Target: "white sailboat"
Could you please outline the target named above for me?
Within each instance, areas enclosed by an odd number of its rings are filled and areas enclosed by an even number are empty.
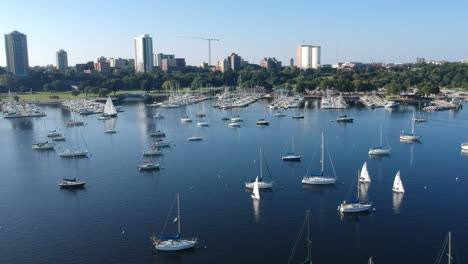
[[[108,97],[105,105],[103,115],[101,116],[108,117],[117,117],[117,111],[110,97]]]
[[[409,142],[415,142],[420,140],[422,136],[415,135],[414,132],[414,123],[415,125],[414,119],[414,115],[413,113],[412,124],[412,128],[411,133],[405,133],[403,132],[400,136],[400,141]]]
[[[461,148],[462,152],[468,152],[468,142],[463,143],[461,144]]]
[[[360,170],[359,182],[362,183],[370,183],[371,181],[367,166],[367,162],[365,162],[362,167],[361,172]]]
[[[74,130],[75,136],[75,144],[74,149],[67,149],[59,153],[59,156],[62,157],[86,157],[88,153],[88,150],[82,150],[78,149],[78,143],[77,128],[76,126]]]
[[[45,141],[47,142],[36,143],[32,145],[32,149],[37,150],[50,150],[55,148],[56,144],[51,142]]]
[[[272,188],[274,181],[272,180],[268,181],[264,181],[263,178],[263,158],[262,151],[260,148],[260,174],[259,179],[257,176],[255,180],[256,181],[245,182],[245,187],[248,188],[255,188],[255,185],[257,185],[259,189],[265,189]],[[270,177],[271,179],[271,174]]]
[[[154,249],[161,251],[178,251],[183,250],[190,249],[196,246],[198,242],[198,238],[185,239],[181,238],[181,224],[179,194],[177,194],[177,217],[172,222],[177,222],[178,226],[178,231],[177,235],[173,236],[168,236],[170,237],[164,236],[156,237],[155,235],[151,236],[151,239]]]
[[[203,119],[195,124],[200,127],[205,126],[209,126],[209,121],[208,123],[207,117],[205,113],[205,106],[204,108],[205,103],[203,101],[202,106],[202,112],[197,113],[196,116],[196,117],[200,117]]]
[[[368,153],[370,155],[390,155],[391,153],[391,149],[387,148],[387,149],[383,147],[383,135],[382,128],[381,126],[380,141],[380,146],[375,147],[370,149]]]
[[[315,185],[320,185],[335,184],[337,178],[333,177],[325,177],[324,174],[324,140],[323,131],[322,133],[321,156],[321,162],[320,160],[321,166],[321,172],[317,174],[312,174],[309,176],[304,176],[302,180],[303,185],[304,184]]]
[[[63,178],[61,182],[58,183],[59,187],[62,188],[66,189],[81,188],[86,184],[86,181],[77,181],[76,177],[76,173],[77,165],[76,161],[73,156],[73,163],[74,169],[73,174],[73,178]]]
[[[401,179],[400,175],[400,171],[398,171],[395,177],[392,189],[394,193],[403,193],[405,192]]]
[[[364,203],[360,201],[360,185],[358,181],[357,186],[357,199],[353,201],[343,201],[339,207],[338,205],[338,210],[342,213],[357,213],[369,211],[371,209],[372,205],[371,203]]]
[[[254,183],[253,189],[253,193],[251,194],[251,198],[255,200],[260,200],[259,186],[258,183],[258,176],[257,176]]]
[[[301,155],[298,155],[294,153],[294,138],[292,135],[292,151],[288,153],[285,154],[287,155],[282,156],[282,160],[285,161],[300,161],[301,159]]]

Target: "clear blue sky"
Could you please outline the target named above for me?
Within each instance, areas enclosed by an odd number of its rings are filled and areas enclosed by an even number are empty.
[[[189,0],[135,0],[131,1],[105,0],[56,1],[52,0],[0,0],[0,33],[4,34],[16,30],[26,34],[28,38],[30,65],[55,64],[55,51],[65,49],[68,53],[70,65],[95,59],[99,56],[133,58],[133,38],[147,32],[153,36],[154,53],[170,53],[187,59],[188,64],[196,64],[208,58],[206,41],[176,38],[180,36],[218,37],[222,40],[213,44],[213,62],[235,52],[251,62],[258,63],[265,56],[275,56],[286,64],[291,57],[295,57],[295,46],[302,43],[322,46],[322,63],[332,64],[338,61],[355,61],[412,62],[417,56],[432,59],[455,61],[468,57],[468,0],[451,1],[413,0],[399,1],[357,0],[353,1],[345,0],[326,1],[322,0],[237,0],[233,1]],[[6,65],[3,38],[0,45],[0,65]]]

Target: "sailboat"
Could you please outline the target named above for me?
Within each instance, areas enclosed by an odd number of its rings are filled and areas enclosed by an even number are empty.
[[[424,117],[420,116],[416,117],[413,117],[414,122],[425,122],[427,121]],[[418,108],[420,113],[421,111],[421,102],[419,102],[419,106]]]
[[[173,236],[164,236],[156,237],[155,235],[151,236],[152,244],[155,250],[164,251],[178,251],[192,248],[196,246],[198,242],[198,238],[185,239],[181,238],[181,228],[180,205],[180,201],[179,194],[177,194],[177,217],[172,222],[177,222],[178,226],[178,231],[177,235]]]
[[[256,184],[257,185],[259,189],[265,189],[272,188],[274,182],[273,180],[269,181],[264,181],[263,178],[263,158],[262,151],[260,148],[260,174],[259,179],[257,176],[255,181],[245,182],[245,187],[248,188],[254,188]],[[271,174],[270,177],[271,179]]]
[[[342,213],[356,213],[369,211],[371,209],[372,205],[371,203],[362,203],[360,200],[360,185],[358,181],[357,186],[357,199],[353,201],[343,201],[339,207],[338,205],[338,210]]]
[[[139,165],[138,168],[139,171],[146,170],[146,171],[151,170],[158,170],[160,168],[159,163],[153,163],[153,161],[151,160],[149,161],[144,161],[144,163]]]
[[[110,97],[108,97],[106,103],[104,107],[104,111],[102,115],[102,116],[107,117],[117,117],[117,111]]]
[[[85,187],[83,186],[87,183],[84,181],[77,181],[76,176],[76,162],[73,156],[74,172],[73,170],[74,177],[73,179],[65,178],[63,178],[62,182],[59,182],[59,187],[62,188],[70,188],[68,189],[74,188],[78,188]]]
[[[387,149],[383,148],[383,133],[382,128],[381,126],[380,141],[380,146],[375,147],[370,149],[368,153],[370,155],[390,155],[391,153],[391,149]]]
[[[452,239],[451,232],[449,231],[447,236],[443,243],[442,247],[440,250],[434,263],[444,263],[446,262],[442,259],[446,256],[447,257],[447,261],[446,263],[451,264],[453,263],[452,248]],[[457,261],[457,263],[461,263],[463,262]],[[447,254],[445,255],[445,252],[447,252]]]
[[[254,183],[253,189],[253,193],[251,194],[251,198],[255,200],[260,200],[259,186],[258,177],[259,176],[257,176]]]
[[[301,160],[301,156],[294,153],[294,138],[292,135],[292,151],[288,153],[285,154],[287,155],[282,156],[282,160],[285,161],[299,161]]]
[[[293,263],[294,253],[295,255],[296,250],[298,247],[298,243],[303,235],[304,232],[307,225],[307,233],[306,242],[305,240],[307,247],[307,258],[303,261],[300,263],[305,264],[312,264],[311,253],[312,253],[311,249],[310,228],[310,210],[307,210],[303,225],[299,231],[297,238],[292,250],[289,258],[288,263],[289,264]]]
[[[279,111],[273,115],[276,117],[283,117],[287,115],[285,114],[281,111]]]
[[[201,117],[202,119],[201,121],[197,122],[197,124],[196,125],[200,127],[203,126],[209,126],[205,112],[205,104],[203,101],[202,106],[202,112],[197,113],[196,116],[197,117]]]
[[[47,142],[36,143],[32,145],[32,149],[37,150],[50,150],[55,148],[56,144],[51,142],[45,141]]]
[[[414,115],[413,113],[412,124],[412,129],[411,133],[406,133],[405,135],[404,131],[400,136],[400,141],[409,142],[415,142],[420,140],[422,136],[414,135],[414,123],[415,123],[414,119]]]
[[[361,172],[360,170],[359,182],[362,183],[370,183],[371,181],[369,173],[367,167],[367,162],[365,162],[362,167]]]
[[[400,175],[400,171],[398,171],[395,177],[392,189],[394,193],[403,193],[405,192],[401,179]]]
[[[88,150],[79,150],[77,145],[78,145],[77,129],[76,126],[74,130],[75,136],[75,145],[74,149],[67,149],[64,151],[60,152],[59,156],[62,157],[86,157],[88,153]]]
[[[337,178],[333,177],[324,177],[324,140],[323,131],[322,133],[321,156],[321,161],[320,159],[321,167],[321,172],[317,174],[312,174],[309,176],[304,176],[301,183],[305,184],[314,185],[318,185],[335,184]]]

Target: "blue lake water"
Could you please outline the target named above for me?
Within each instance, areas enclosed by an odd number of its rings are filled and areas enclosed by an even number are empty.
[[[468,116],[465,111],[424,113],[429,122],[416,125],[416,134],[424,135],[422,142],[415,144],[399,143],[401,130],[411,131],[412,106],[402,106],[394,113],[384,109],[369,110],[356,105],[345,111],[320,110],[316,101],[309,101],[303,110],[285,110],[287,117],[277,118],[266,107],[268,101],[260,101],[246,108],[225,111],[210,108],[211,101],[205,103],[210,127],[196,127],[195,113],[201,110],[201,104],[174,109],[149,109],[142,103],[127,103],[116,121],[117,134],[104,134],[105,124],[94,116],[81,117],[89,124],[76,129],[67,127],[65,121],[77,116],[59,107],[45,106],[46,118],[0,120],[0,263],[286,263],[307,209],[311,210],[312,259],[314,263],[366,263],[370,255],[376,263],[433,263],[448,231],[452,231],[456,255],[462,264],[468,257],[468,157],[460,154],[460,144],[468,140]],[[189,252],[152,255],[149,228],[159,235],[177,191],[181,198],[182,236],[198,237],[201,247]],[[343,217],[335,210],[342,200],[355,198],[357,189],[356,180],[358,171],[366,160],[372,180],[365,196],[375,209],[368,215]],[[173,146],[158,160],[164,168],[159,171],[138,173],[137,166],[145,160],[141,154],[152,139],[147,135],[155,129],[162,129]],[[259,174],[259,148],[276,183],[272,191],[262,191],[260,203],[254,204],[243,183]],[[325,138],[325,172],[333,174],[330,155],[338,178],[336,186],[317,188],[301,185],[301,178],[308,172],[320,171],[320,136],[323,131]],[[60,128],[68,141],[57,143],[56,151],[33,151],[30,144],[45,140],[47,131]],[[57,181],[76,174],[76,178],[87,180],[86,188],[78,190],[63,190],[58,188]],[[372,158],[367,155],[369,148],[379,144],[382,126],[384,143],[393,149],[390,157]],[[59,151],[75,145],[89,150],[90,158],[64,159],[58,156]],[[302,162],[290,163],[281,161],[281,156],[291,150],[291,136],[295,137],[295,151],[302,156]],[[406,192],[402,198],[391,193],[394,176],[399,169]],[[240,129],[229,128],[221,116],[239,114],[245,119]],[[345,124],[330,122],[343,113],[355,118],[355,123]],[[298,263],[307,256],[302,239],[294,259]],[[254,123],[258,118],[268,118],[271,126],[259,127]],[[194,123],[182,124],[179,119],[187,113],[193,117]],[[176,234],[176,225],[169,221],[165,235]],[[203,136],[202,142],[187,142],[186,137]],[[159,111],[166,118],[155,121],[150,116]],[[291,119],[297,111],[304,112],[305,119]]]

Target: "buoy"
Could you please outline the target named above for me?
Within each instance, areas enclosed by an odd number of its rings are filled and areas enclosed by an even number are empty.
[[[460,178],[456,177],[455,180],[458,181],[458,179]]]
[[[121,233],[124,234],[125,234],[125,231],[123,229]]]
[[[428,186],[424,186],[424,189],[428,188],[426,187]]]

